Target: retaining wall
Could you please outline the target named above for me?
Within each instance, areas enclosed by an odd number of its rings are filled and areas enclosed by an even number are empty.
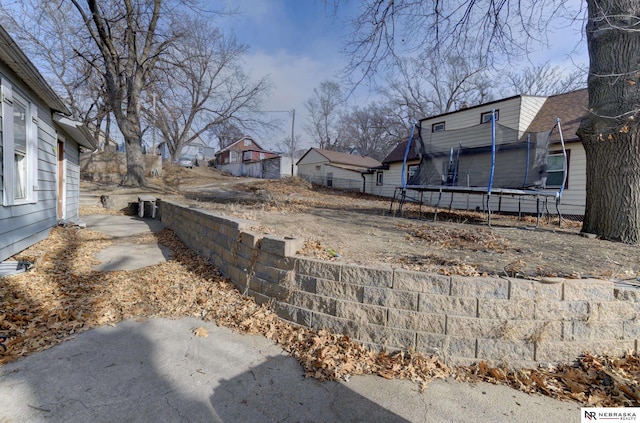
[[[616,289],[612,281],[559,279],[555,284],[513,278],[448,276],[381,267],[369,267],[316,260],[294,255],[303,245],[302,239],[276,237],[250,231],[257,222],[228,217],[216,212],[186,207],[175,203],[160,201],[161,220],[188,246],[211,261],[244,292],[252,296],[260,303],[271,302],[279,317],[298,324],[318,329],[330,329],[377,348],[396,349],[413,349],[426,353],[434,353],[450,364],[467,364],[480,360],[512,366],[534,366],[540,363],[571,362],[584,351],[620,355],[628,350],[638,351],[640,334],[640,290]]]

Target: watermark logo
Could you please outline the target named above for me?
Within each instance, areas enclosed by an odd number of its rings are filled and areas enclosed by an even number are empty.
[[[636,422],[640,423],[640,407],[626,407],[616,408],[612,407],[586,408],[582,407],[581,410],[581,423],[602,422]]]
[[[593,411],[583,410],[584,414],[584,418],[590,421],[597,420],[596,413],[597,412]]]

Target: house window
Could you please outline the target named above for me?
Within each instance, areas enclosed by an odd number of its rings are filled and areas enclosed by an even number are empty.
[[[445,130],[445,122],[438,122],[440,123],[436,123],[432,124],[432,133],[437,132],[441,132]]]
[[[320,171],[321,170],[321,166],[320,165],[316,165],[315,167],[316,171]]]
[[[24,200],[27,196],[27,108],[26,104],[21,103],[18,99],[14,97],[13,112],[14,148],[14,198],[18,200]]]
[[[488,123],[490,123],[492,119],[492,112],[486,112],[481,114],[481,124]],[[495,110],[495,120],[498,121],[499,119],[499,110]]]
[[[247,139],[245,139],[244,142],[244,146],[250,146],[251,144],[251,140]]]
[[[564,177],[564,156],[561,151],[553,151],[547,157],[547,174],[546,187],[561,187]],[[568,189],[568,174],[569,166],[570,150],[566,150],[566,154],[567,176],[564,188]]]
[[[328,187],[332,187],[333,185],[333,174],[332,172],[328,172],[326,175],[326,186]]]
[[[384,173],[382,172],[377,172],[376,175],[376,185],[378,186],[382,186],[383,184],[383,177]]]
[[[21,204],[38,201],[34,186],[37,182],[37,130],[35,122],[37,118],[37,112],[34,106],[15,92],[7,81],[3,80],[1,85],[2,91],[2,123],[0,128],[2,139],[3,206]]]
[[[407,182],[410,181],[413,176],[417,173],[419,166],[420,165],[409,165],[407,169]]]
[[[235,163],[237,160],[237,152],[235,151],[230,151],[230,155],[229,162],[231,163]]]

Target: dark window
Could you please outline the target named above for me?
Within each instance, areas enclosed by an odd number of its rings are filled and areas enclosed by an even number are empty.
[[[376,177],[376,185],[379,186],[383,185],[383,172],[377,172]]]
[[[420,165],[409,165],[407,171],[407,182],[410,181],[413,176],[417,173],[419,166]]]
[[[492,112],[486,112],[481,114],[481,124],[491,122],[492,118]],[[499,110],[495,110],[495,120],[498,121],[499,119]]]
[[[438,122],[440,123],[436,123],[432,124],[432,132],[441,132],[445,130],[445,122]]]

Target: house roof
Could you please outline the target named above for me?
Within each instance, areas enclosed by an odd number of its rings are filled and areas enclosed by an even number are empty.
[[[298,163],[308,154],[312,151],[314,151],[323,156],[333,165],[337,164],[346,165],[358,168],[367,169],[374,167],[381,166],[379,161],[367,156],[362,156],[322,149],[315,148],[311,148],[301,157]]]
[[[488,105],[494,104],[521,97],[525,97],[525,95],[517,95],[509,97],[500,99],[464,108],[444,113],[437,115],[427,117],[420,119],[420,122],[449,115],[463,111],[475,109],[476,108],[485,107]],[[526,97],[539,97],[537,96],[531,96],[527,95]]]
[[[232,150],[236,151],[257,150],[266,152],[268,150],[264,150],[252,137],[248,136],[243,136],[243,137],[217,152],[216,155],[218,155],[224,152]],[[244,140],[249,139],[253,144],[249,146],[244,146]],[[237,146],[238,143],[242,143],[241,145]],[[234,146],[240,147],[235,149]]]
[[[47,82],[38,70],[2,26],[0,26],[0,59],[32,90],[43,100],[50,109],[64,114],[69,115],[70,111]]]
[[[407,144],[409,140],[406,140],[401,142],[383,159],[382,163],[388,163],[399,162],[404,161],[404,157]],[[418,140],[414,139],[411,143],[407,157],[407,160],[416,160],[420,158],[416,151],[416,143]]]
[[[578,141],[576,133],[581,121],[586,115],[588,111],[588,88],[578,90],[548,97],[539,111],[527,129],[528,133],[547,131],[553,127],[556,122],[556,118],[560,118],[560,122],[564,140],[567,141]],[[551,142],[559,142],[560,138],[558,132],[554,131],[550,139]]]

